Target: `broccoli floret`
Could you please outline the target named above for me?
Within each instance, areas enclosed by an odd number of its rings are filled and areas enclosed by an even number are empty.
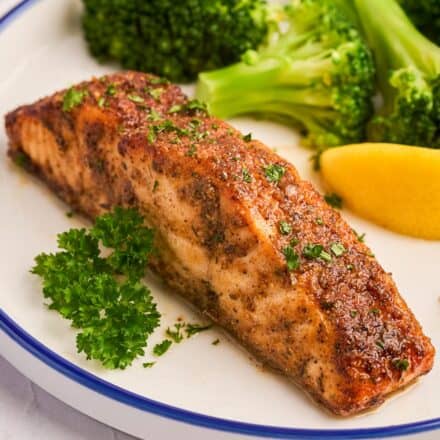
[[[371,122],[369,129],[370,140],[440,148],[440,48],[429,40],[418,31],[395,0],[353,0],[365,34],[375,56],[379,86],[383,97],[383,105]]]
[[[305,143],[321,150],[328,147],[364,140],[364,129],[372,110],[371,99],[374,88],[374,66],[370,52],[357,30],[333,2],[326,0],[292,0],[284,11],[284,22],[269,35],[268,44],[263,46],[257,51],[247,51],[240,63],[216,71],[200,73],[197,89],[197,97],[206,103],[211,113],[225,118],[240,114],[252,114],[261,115],[299,125],[305,137]]]
[[[265,38],[268,28],[265,0],[121,0],[83,0],[84,5],[83,26],[91,53],[100,60],[117,60],[126,68],[150,72],[178,82],[185,82],[195,79],[199,71],[218,68],[238,61],[243,53],[249,49],[257,47]]]
[[[410,17],[416,26],[426,35],[438,44],[440,43],[440,2],[437,0],[399,0],[401,5]]]

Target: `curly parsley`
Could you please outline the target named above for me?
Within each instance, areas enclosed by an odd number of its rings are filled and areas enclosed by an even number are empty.
[[[31,272],[42,277],[44,297],[49,300],[49,308],[57,311],[65,318],[71,320],[71,326],[79,330],[76,341],[78,352],[84,352],[88,359],[97,359],[108,369],[123,369],[132,364],[133,360],[144,353],[148,337],[159,325],[160,317],[150,291],[140,280],[144,274],[147,261],[153,250],[153,231],[143,226],[143,218],[135,210],[117,208],[114,212],[97,218],[95,224],[90,230],[82,229],[72,229],[58,235],[58,246],[61,250],[54,254],[40,254],[35,259],[36,263]],[[108,256],[102,256],[100,247],[108,248]]]

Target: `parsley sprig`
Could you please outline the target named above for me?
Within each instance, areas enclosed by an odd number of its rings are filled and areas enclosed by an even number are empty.
[[[117,208],[114,212],[97,218],[95,224],[90,230],[82,229],[72,229],[58,235],[59,252],[52,254],[43,253],[37,256],[32,272],[43,279],[43,296],[50,301],[49,308],[57,311],[65,318],[71,320],[72,327],[79,329],[76,340],[78,352],[84,352],[88,359],[97,359],[108,369],[124,369],[131,364],[136,357],[144,355],[148,337],[159,325],[160,317],[150,291],[139,279],[144,275],[148,257],[153,253],[153,231],[143,226],[143,219],[138,212],[132,209]],[[105,258],[101,253],[100,246],[108,248],[110,253]]]

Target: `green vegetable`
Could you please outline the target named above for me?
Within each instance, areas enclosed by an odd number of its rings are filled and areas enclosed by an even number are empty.
[[[85,36],[92,54],[100,60],[117,60],[126,68],[159,74],[177,82],[185,82],[193,80],[200,71],[214,69],[238,61],[243,53],[249,49],[256,48],[263,40],[267,34],[268,24],[265,0],[181,0],[177,2],[168,0],[83,0],[84,6],[83,25]]]
[[[335,193],[330,193],[332,194],[326,194],[324,197],[325,201],[331,206],[337,209],[341,209],[343,204],[343,200],[342,199],[339,195]]]
[[[422,32],[438,44],[440,44],[440,2],[437,0],[399,0],[399,2],[404,9],[408,14],[413,22],[419,29]]]
[[[124,369],[131,364],[136,357],[143,356],[148,337],[159,324],[160,316],[149,289],[138,280],[144,274],[146,262],[153,251],[153,232],[142,225],[143,219],[135,210],[117,208],[114,212],[97,218],[94,226],[88,231],[84,229],[72,229],[58,235],[58,246],[61,250],[54,254],[40,254],[35,258],[36,264],[31,271],[43,279],[43,294],[49,301],[49,308],[57,311],[65,318],[71,320],[73,327],[79,329],[77,336],[77,348],[79,353],[84,352],[88,359],[97,359],[106,367]],[[108,256],[101,255],[100,246],[108,248]]]
[[[272,164],[267,166],[263,168],[265,175],[269,181],[275,183],[279,182],[284,175],[285,173],[285,168],[280,165],[276,164]]]
[[[72,87],[66,91],[63,97],[62,110],[66,112],[70,111],[75,107],[79,106],[82,102],[84,98],[88,95],[88,90],[78,90]]]
[[[332,146],[362,141],[365,137],[365,126],[372,113],[372,97],[374,90],[374,66],[371,54],[357,29],[335,5],[331,0],[292,0],[282,13],[287,30],[282,26],[274,27],[266,45],[261,46],[257,51],[248,51],[239,63],[217,70],[200,73],[196,93],[199,99],[207,103],[209,112],[224,119],[239,114],[256,114],[299,125],[305,136],[306,142],[320,150]]]
[[[369,128],[369,136],[371,140],[385,142],[440,148],[440,48],[423,36],[414,26],[396,0],[352,0],[355,6],[364,31],[376,59],[378,82],[383,98],[383,105],[371,122]]]
[[[166,339],[161,342],[161,343],[156,344],[153,349],[153,353],[157,356],[161,356],[166,352],[167,352],[171,345],[172,345],[172,341],[168,339]]]
[[[143,367],[146,368],[150,368],[154,366],[156,362],[146,362],[148,363],[143,363]]]

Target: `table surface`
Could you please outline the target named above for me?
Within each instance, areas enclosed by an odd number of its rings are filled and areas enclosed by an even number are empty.
[[[88,440],[133,440],[134,438],[96,421],[82,414],[53,397],[23,376],[5,360],[0,356],[0,440],[77,440],[81,439]],[[434,440],[439,438],[440,433],[435,432],[416,436],[407,437],[399,440]],[[17,0],[0,0],[0,16],[20,1]]]

